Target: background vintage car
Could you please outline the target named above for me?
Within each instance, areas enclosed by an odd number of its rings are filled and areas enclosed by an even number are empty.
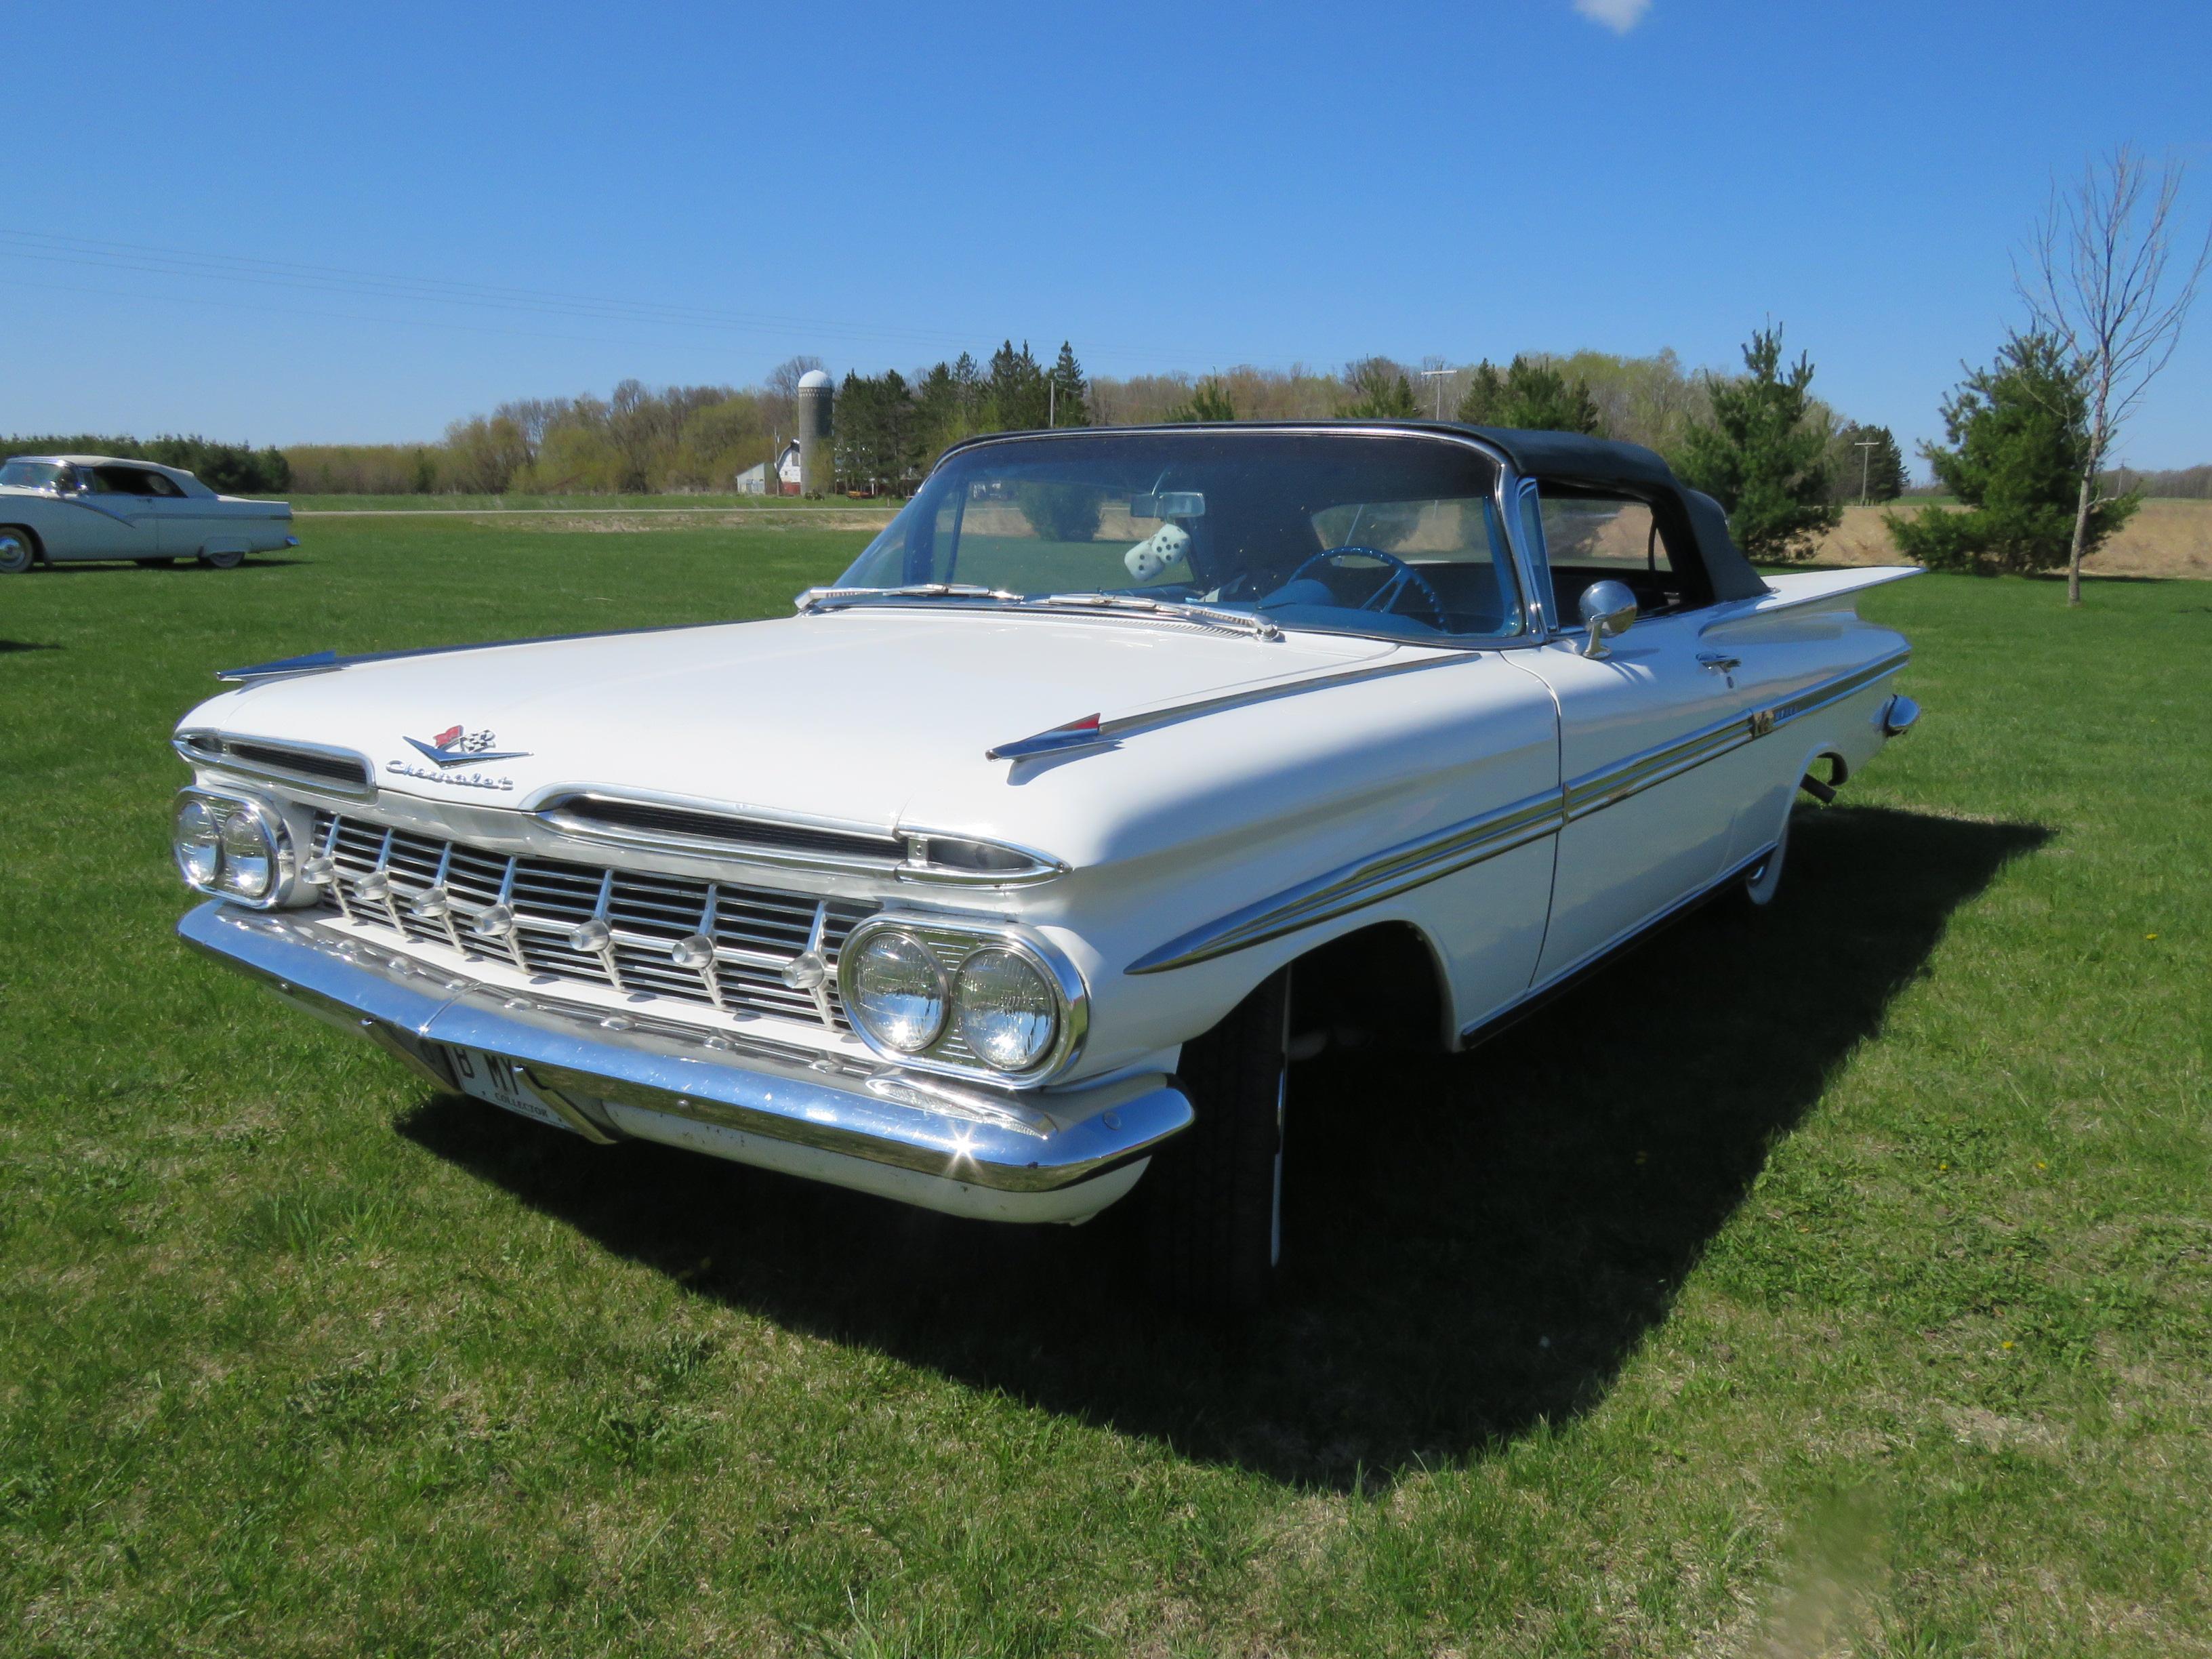
[[[144,461],[91,455],[14,456],[0,465],[0,574],[20,573],[36,562],[128,559],[152,566],[189,556],[216,568],[235,568],[246,555],[296,546],[289,503],[222,495],[185,471]]]

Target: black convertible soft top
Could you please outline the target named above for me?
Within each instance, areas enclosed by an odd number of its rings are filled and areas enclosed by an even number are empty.
[[[1709,601],[1758,598],[1771,592],[1734,544],[1729,533],[1725,510],[1713,498],[1683,486],[1659,453],[1641,446],[1565,432],[1487,427],[1462,422],[1357,420],[1235,422],[1240,431],[1309,431],[1341,426],[1476,436],[1506,454],[1516,471],[1558,491],[1618,494],[1643,501],[1650,507],[1670,549],[1681,550],[1677,565],[1698,564],[1710,592],[1701,597]],[[1054,438],[1139,431],[1207,431],[1205,425],[1163,423],[1152,427],[1079,428],[978,434],[947,448],[946,456],[966,447],[1016,438]]]
[[[1516,471],[1545,484],[1625,494],[1646,501],[1669,536],[1670,545],[1686,539],[1702,565],[1714,600],[1756,598],[1770,591],[1731,540],[1725,510],[1713,498],[1683,486],[1659,453],[1641,446],[1569,433],[1496,428],[1454,423],[1436,428],[1474,434],[1505,453]]]

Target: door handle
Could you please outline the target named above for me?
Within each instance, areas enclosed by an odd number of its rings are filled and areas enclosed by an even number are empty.
[[[1729,673],[1741,665],[1741,658],[1717,652],[1699,652],[1697,659],[1703,667],[1711,671]]]

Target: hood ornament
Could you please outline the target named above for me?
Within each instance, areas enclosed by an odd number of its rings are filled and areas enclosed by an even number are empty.
[[[457,723],[428,741],[409,736],[405,740],[420,753],[442,769],[528,757],[529,751],[498,750],[495,733],[489,730],[470,732]]]
[[[1100,714],[1094,713],[1022,738],[998,744],[986,751],[986,760],[1018,760],[1068,750],[1100,746],[1114,743],[1115,738],[1103,730]]]

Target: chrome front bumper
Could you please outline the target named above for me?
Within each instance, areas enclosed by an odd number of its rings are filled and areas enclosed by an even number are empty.
[[[636,1135],[953,1213],[1001,1220],[1074,1222],[1088,1218],[1133,1187],[1152,1150],[1192,1121],[1192,1107],[1171,1078],[1153,1074],[1082,1088],[1014,1093],[907,1073],[888,1065],[652,1017],[529,996],[461,978],[315,923],[210,901],[186,914],[178,927],[185,941],[320,1018],[376,1042],[443,1089],[456,1088],[441,1044],[459,1045],[506,1058],[576,1130],[596,1140]]]

